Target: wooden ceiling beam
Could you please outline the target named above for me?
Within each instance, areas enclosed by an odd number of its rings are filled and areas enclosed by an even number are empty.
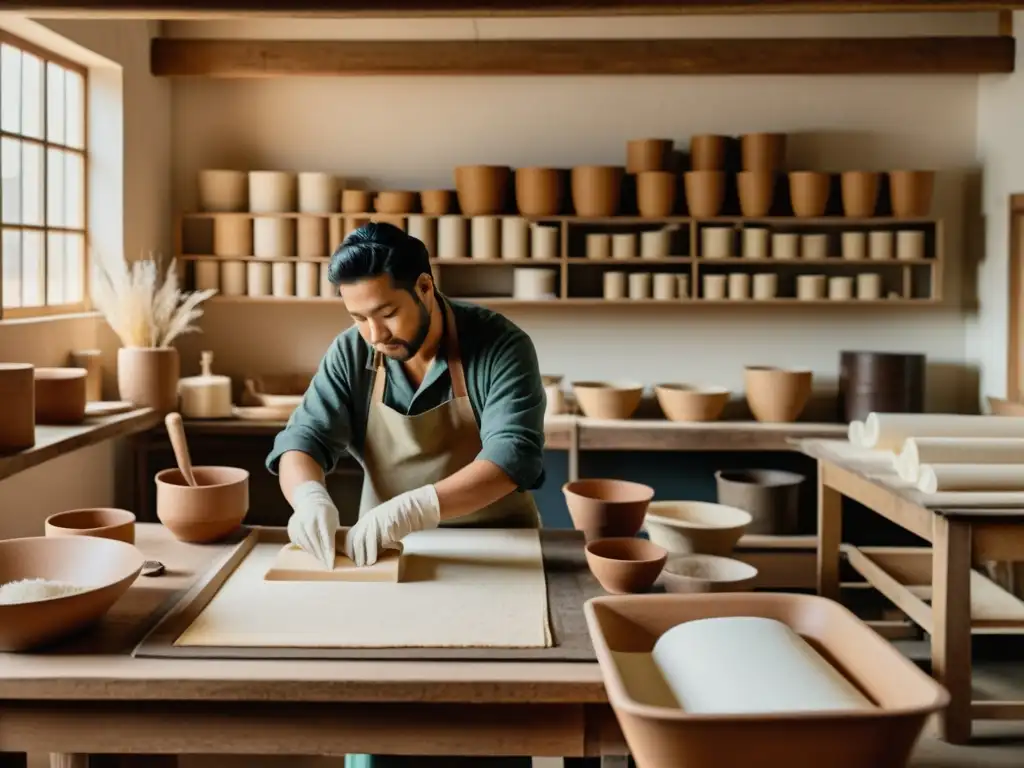
[[[520,76],[525,75],[774,75],[951,74],[1006,73],[1014,70],[1015,42],[1013,37],[962,37],[846,38],[611,40],[356,41],[204,39],[154,38],[151,45],[151,69],[153,76],[193,76],[215,78],[239,78],[287,76],[450,75]]]
[[[678,14],[853,13],[983,12],[1024,9],[1024,1],[990,0],[635,0],[458,0],[4,0],[3,10],[40,17],[134,17],[168,19],[195,18],[225,18],[269,15],[294,17],[311,16],[349,17],[430,16],[536,16],[674,15]]]

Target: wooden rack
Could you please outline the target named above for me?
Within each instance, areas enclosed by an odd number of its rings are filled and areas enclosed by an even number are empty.
[[[815,218],[779,217],[753,218],[726,216],[704,219],[685,217],[648,218],[621,216],[607,218],[555,217],[522,217],[531,224],[559,229],[557,259],[473,259],[471,238],[467,230],[467,256],[456,258],[437,252],[432,260],[435,281],[448,296],[490,306],[544,307],[559,306],[710,306],[818,306],[903,307],[935,305],[941,302],[944,255],[943,221],[931,218],[900,219],[888,217],[857,218],[838,216]],[[315,258],[268,259],[251,256],[212,256],[212,225],[218,217],[325,219],[327,244],[337,244],[349,232],[369,221],[386,221],[406,229],[410,215],[433,221],[439,217],[422,214],[338,213],[318,214],[189,213],[180,217],[178,253],[184,279],[192,287],[192,265],[200,260],[328,263],[329,252]],[[842,232],[898,232],[911,230],[924,233],[924,250],[921,258],[897,258],[895,244],[890,259],[848,259],[841,256]],[[667,299],[645,298],[607,299],[602,294],[603,274],[613,272],[688,275],[688,296]],[[587,234],[634,234],[663,229],[672,230],[669,255],[659,258],[586,258]],[[777,235],[826,235],[828,242],[826,258],[747,258],[742,253],[744,229],[766,229],[770,241]],[[882,287],[878,298],[796,298],[795,283],[798,275],[855,276],[867,273],[879,274]],[[705,298],[702,279],[707,275],[774,273],[778,279],[778,294],[770,299]],[[550,299],[518,299],[512,297],[513,270],[518,267],[551,268],[556,270],[557,295]],[[703,249],[704,230],[715,227],[734,229],[732,258],[708,258]],[[211,300],[218,302],[298,302],[321,303],[337,297],[323,294],[315,297],[220,295]]]

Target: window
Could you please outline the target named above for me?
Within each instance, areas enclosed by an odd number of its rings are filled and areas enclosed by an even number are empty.
[[[83,310],[86,305],[86,69],[0,30],[0,296],[0,318],[22,317]]]

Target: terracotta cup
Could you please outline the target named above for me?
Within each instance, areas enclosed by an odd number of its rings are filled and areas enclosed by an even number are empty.
[[[420,198],[422,210],[425,215],[436,216],[444,215],[450,212],[453,194],[451,190],[445,189],[439,189],[435,190],[424,190],[420,192]]]
[[[577,215],[584,217],[610,217],[617,214],[620,207],[624,169],[620,166],[576,166],[571,170],[571,188],[573,204]]]
[[[756,420],[763,422],[794,422],[805,408],[812,391],[813,374],[811,370],[785,369],[768,366],[746,366],[744,373],[744,378],[747,402]]]
[[[828,203],[830,187],[830,177],[828,173],[808,171],[789,172],[790,194],[792,207],[795,215],[799,217],[819,217],[824,215]]]
[[[864,218],[874,216],[876,211],[879,188],[879,174],[875,172],[848,171],[841,174],[842,202],[845,216],[850,217]]]
[[[507,166],[487,165],[469,165],[455,167],[454,172],[457,196],[463,214],[467,216],[497,215],[505,211],[506,199],[511,172],[511,168]]]
[[[667,550],[645,539],[624,538],[606,538],[589,542],[586,546],[586,558],[592,573],[606,591],[613,594],[625,594],[645,591],[651,587],[660,575],[668,556]]]
[[[378,192],[374,204],[375,210],[380,213],[391,214],[411,213],[415,211],[420,196],[415,192],[402,190],[387,190]]]
[[[737,185],[740,204],[743,215],[747,217],[763,217],[768,215],[773,204],[776,179],[775,171],[765,170],[750,170],[737,173]]]
[[[685,174],[684,181],[687,204],[691,216],[699,218],[711,218],[717,216],[720,212],[724,203],[725,195],[725,173],[721,171],[690,171]]]
[[[667,171],[646,171],[637,174],[637,202],[640,215],[647,218],[664,218],[673,214],[677,196],[678,178],[674,173]]]
[[[555,216],[561,212],[565,188],[565,170],[556,168],[532,167],[515,169],[516,204],[521,216]]]
[[[373,209],[373,203],[374,193],[365,190],[349,189],[344,189],[341,193],[341,210],[346,213],[370,213]]]
[[[694,171],[719,171],[723,169],[725,164],[726,144],[726,137],[721,135],[694,135],[690,141],[690,168]]]
[[[135,528],[136,516],[130,511],[113,508],[85,508],[55,513],[44,521],[45,536],[91,536],[118,540],[131,544],[135,543]]]
[[[776,172],[782,170],[785,164],[786,142],[787,136],[783,133],[752,133],[742,135],[740,139],[742,168],[747,171]]]
[[[652,171],[665,171],[670,169],[673,149],[673,141],[669,139],[635,139],[627,142],[627,156],[626,171],[629,175]]]
[[[931,171],[920,171],[898,170],[889,172],[891,202],[894,216],[902,218],[927,217],[931,212],[935,173]]]

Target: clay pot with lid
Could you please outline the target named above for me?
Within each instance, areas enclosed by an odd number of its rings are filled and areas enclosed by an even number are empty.
[[[809,171],[789,172],[790,195],[793,211],[796,217],[820,217],[824,215],[828,204],[831,180],[828,173]]]
[[[87,369],[83,368],[34,368],[35,402],[35,422],[39,424],[58,425],[79,424],[85,419],[87,399]]]
[[[531,217],[555,216],[561,213],[566,189],[566,170],[557,168],[537,167],[516,168],[515,177],[516,205],[521,215]]]
[[[741,210],[744,216],[753,218],[768,216],[773,203],[776,183],[776,173],[769,170],[748,170],[737,173],[737,187]]]
[[[587,541],[610,537],[634,537],[642,526],[647,508],[654,496],[654,489],[644,484],[616,479],[585,479],[567,482],[562,489],[574,528],[584,533]]]
[[[864,218],[875,216],[879,191],[879,174],[875,172],[857,171],[848,171],[841,174],[842,203],[845,217]]]
[[[697,218],[712,218],[720,214],[725,198],[725,173],[721,171],[700,170],[687,172],[684,176],[684,184],[687,203],[690,215]]]
[[[505,211],[507,194],[511,176],[510,166],[488,165],[467,165],[455,167],[454,172],[457,196],[463,214],[469,217],[501,214]]]
[[[576,215],[582,217],[611,217],[616,215],[620,209],[624,169],[620,166],[576,166],[571,169],[571,193]]]
[[[727,137],[720,135],[694,135],[690,141],[690,168],[694,171],[719,171],[725,168]]]
[[[787,369],[770,366],[747,366],[744,371],[744,378],[747,403],[756,420],[764,422],[786,423],[795,421],[803,411],[810,399],[813,376],[812,371],[804,369]]]
[[[627,141],[627,153],[626,174],[637,174],[645,172],[670,170],[674,143],[669,139],[636,139]]]
[[[453,195],[452,190],[444,189],[437,189],[433,190],[422,190],[420,193],[420,199],[422,211],[425,215],[432,216],[441,216],[449,213],[452,206],[452,199]]]
[[[932,204],[935,173],[931,171],[896,170],[889,173],[891,203],[894,217],[907,218],[925,217],[930,215]]]
[[[131,544],[135,543],[135,515],[127,510],[112,508],[83,508],[56,513],[45,519],[44,526],[46,536],[90,536],[118,540]]]
[[[654,584],[661,572],[668,556],[666,549],[643,539],[623,538],[606,538],[589,542],[585,550],[587,562],[593,575],[605,590],[612,594],[626,594],[646,591]]]
[[[637,204],[640,216],[647,218],[663,218],[673,215],[677,196],[678,178],[674,173],[667,171],[645,171],[638,174],[636,178],[637,190]]]
[[[740,140],[742,169],[746,171],[777,172],[782,170],[785,165],[786,145],[787,135],[783,133],[750,133],[741,135]]]

